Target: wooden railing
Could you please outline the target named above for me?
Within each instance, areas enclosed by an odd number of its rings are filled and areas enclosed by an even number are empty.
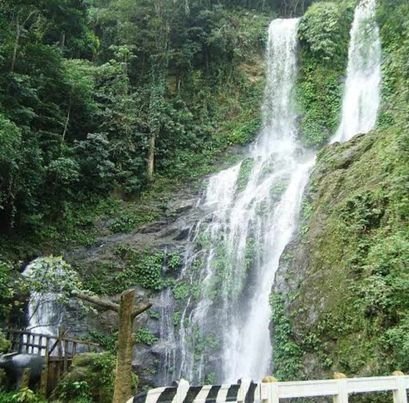
[[[281,399],[304,398],[316,398],[329,397],[335,403],[348,403],[350,395],[378,392],[389,392],[393,398],[393,403],[408,403],[407,395],[409,387],[409,376],[402,375],[362,378],[345,378],[330,380],[321,380],[293,382],[270,382],[256,384],[244,381],[236,385],[224,385],[216,386],[212,385],[200,386],[190,386],[186,381],[182,380],[178,387],[167,387],[153,389],[146,393],[140,394],[129,400],[128,403],[155,403],[159,401],[163,403],[171,402],[176,403],[221,403],[228,402],[247,403],[251,402],[272,403],[279,403]]]
[[[67,337],[65,332],[60,329],[57,336],[53,336],[45,334],[36,333],[26,330],[9,329],[5,331],[7,337],[11,344],[10,351],[15,352],[43,356],[45,359],[45,367],[41,382],[41,388],[46,395],[53,390],[62,376],[69,368],[75,355],[82,352],[97,352],[101,350],[99,344],[88,341]]]
[[[48,357],[55,356],[71,358],[79,352],[86,352],[99,351],[99,346],[97,343],[66,337],[65,332],[60,330],[58,336],[53,336],[45,334],[37,333],[25,330],[8,329],[6,333],[8,339],[11,343],[10,351],[15,351],[21,353],[40,355]]]

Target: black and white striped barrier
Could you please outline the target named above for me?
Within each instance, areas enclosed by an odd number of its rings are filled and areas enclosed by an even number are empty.
[[[222,385],[190,386],[187,381],[181,380],[177,386],[171,387],[164,387],[153,389],[146,393],[142,393],[127,401],[127,403],[222,403],[226,402],[249,403],[280,403],[280,399],[318,397],[326,396],[332,398],[334,403],[348,403],[349,396],[357,393],[388,392],[392,394],[394,403],[408,403],[407,393],[409,389],[409,377],[398,371],[391,376],[363,378],[348,378],[342,374],[337,374],[336,379],[330,380],[299,381],[293,382],[278,382],[272,377],[266,377],[262,383],[254,383],[248,380],[241,380],[238,384]]]
[[[190,386],[188,382],[182,379],[177,386],[171,387],[162,387],[153,389],[146,393],[142,393],[127,401],[127,403],[213,403],[236,402],[251,403],[259,399],[259,385],[249,380],[240,380],[238,384],[213,385],[197,386]]]

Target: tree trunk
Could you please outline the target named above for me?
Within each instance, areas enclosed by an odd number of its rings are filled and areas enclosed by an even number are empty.
[[[11,73],[15,72],[14,71],[16,62],[17,54],[19,43],[21,32],[21,27],[19,23],[19,18],[17,15],[16,20],[16,33],[14,46],[13,51],[11,66]]]
[[[20,38],[25,25],[35,13],[35,11],[31,11],[25,20],[20,24],[20,19],[18,14],[16,17],[16,33],[11,64],[11,73],[13,73],[15,68],[16,61]]]
[[[71,108],[71,95],[70,97],[69,106],[67,114],[66,119],[62,136],[62,143],[66,142],[65,141],[65,138],[67,133],[70,120]]]
[[[147,169],[147,175],[148,181],[153,181],[154,170],[155,156],[155,150],[156,136],[155,132],[152,132],[150,137],[149,140],[148,152]]]
[[[135,294],[134,290],[127,290],[121,296],[119,315],[119,323],[118,346],[115,380],[113,403],[125,403],[132,395],[132,346],[133,348],[132,332],[134,315],[133,311]]]
[[[114,390],[113,403],[125,403],[132,395],[132,357],[134,341],[132,332],[133,328],[134,319],[152,306],[151,302],[134,308],[135,291],[133,288],[122,293],[119,305],[110,301],[102,299],[96,296],[92,296],[79,292],[73,294],[78,298],[91,303],[105,309],[112,310],[119,313],[119,322],[118,345]]]

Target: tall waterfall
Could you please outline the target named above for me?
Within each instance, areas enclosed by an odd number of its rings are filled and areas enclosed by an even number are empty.
[[[191,245],[181,277],[190,292],[186,303],[179,313],[178,351],[175,378],[183,377],[193,382],[232,382],[243,376],[258,380],[270,372],[272,354],[269,327],[271,313],[269,297],[281,254],[293,235],[304,188],[314,159],[297,144],[296,113],[293,99],[297,70],[297,19],[277,19],[270,24],[266,58],[267,66],[267,79],[263,109],[263,128],[248,157],[238,164],[211,177],[200,205],[204,217],[192,232]]]
[[[342,142],[350,139],[357,134],[362,133],[367,133],[375,127],[380,101],[381,67],[381,46],[379,29],[375,20],[376,8],[376,0],[362,0],[355,11],[354,19],[350,35],[349,56],[348,61],[347,76],[344,93],[342,111],[342,118],[341,123],[337,132],[331,142]]]

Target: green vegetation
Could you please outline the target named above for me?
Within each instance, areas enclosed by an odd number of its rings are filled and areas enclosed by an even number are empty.
[[[107,403],[112,401],[115,363],[115,358],[109,353],[86,353],[74,357],[72,365],[69,371],[58,385],[57,389],[54,393],[54,398],[66,402],[90,403],[95,402]]]
[[[141,343],[145,344],[149,346],[153,345],[154,343],[158,341],[157,337],[155,337],[149,329],[145,328],[139,328],[136,333],[135,336],[135,340],[137,343]]]
[[[86,283],[88,291],[111,296],[138,285],[154,294],[170,286],[177,305],[171,321],[180,326],[182,304],[201,295],[201,287],[176,278],[183,262],[179,253],[125,245],[107,251],[102,260],[82,264],[73,270],[58,257],[41,260],[42,278],[21,279],[21,261],[66,250],[75,245],[94,246],[96,238],[135,231],[166,215],[169,197],[187,183],[193,188],[202,177],[234,159],[228,148],[251,143],[260,126],[260,105],[264,80],[262,59],[267,25],[273,15],[299,15],[312,1],[282,0],[159,1],[155,0],[27,0],[2,2],[0,9],[0,285],[0,326],[16,319],[23,309],[28,289],[53,291],[56,284],[64,291],[63,299]],[[383,106],[376,131],[347,143],[322,149],[303,206],[300,238],[282,260],[288,268],[285,280],[290,291],[272,296],[275,375],[281,379],[324,377],[334,370],[356,375],[388,374],[393,370],[409,371],[409,276],[407,266],[409,259],[409,105],[409,77],[407,57],[409,53],[409,6],[405,0],[379,0],[378,13],[384,56]],[[355,0],[317,2],[309,7],[299,24],[299,75],[296,92],[300,117],[300,140],[309,147],[321,148],[338,126],[349,36]],[[110,335],[91,330],[89,336],[110,352],[77,359],[55,393],[61,401],[92,402],[112,401],[113,353],[116,349],[115,333]],[[228,251],[217,248],[214,263],[218,274],[208,296],[216,302],[230,265]],[[204,335],[194,328],[191,333],[198,355],[220,348],[214,335]],[[41,402],[32,391],[25,389],[18,393],[0,393],[0,402]],[[236,191],[241,192],[249,181],[254,160],[243,160]],[[147,327],[137,330],[136,341],[150,346],[158,340]],[[251,269],[259,251],[255,241],[248,243],[244,258]],[[284,189],[285,178],[271,189],[271,199],[277,199]],[[199,235],[197,249],[209,247],[208,233]],[[191,267],[192,272],[200,270],[204,256],[197,256]],[[56,281],[56,267],[66,268],[64,281]],[[0,352],[9,346],[0,331]],[[259,204],[257,213],[264,216],[266,204]],[[232,296],[242,288],[231,285]],[[209,373],[207,381],[212,383],[215,375]],[[266,174],[275,167],[262,167]]]
[[[23,388],[17,392],[4,392],[0,391],[0,403],[45,403],[46,401],[42,398],[34,393],[31,389],[27,388]]]
[[[23,308],[24,301],[20,301],[20,297],[24,292],[24,287],[15,266],[11,263],[7,261],[0,261],[0,323],[6,320],[13,311]]]
[[[169,284],[176,269],[180,267],[181,260],[179,255],[174,253],[167,256],[164,252],[157,250],[148,251],[141,252],[128,247],[118,247],[112,261],[94,266],[83,265],[77,268],[83,280],[87,285],[89,290],[97,294],[111,295],[120,293],[124,290],[138,285],[146,289],[154,291],[159,291]],[[169,259],[171,271],[168,276],[163,269],[167,259]]]
[[[302,368],[301,351],[300,347],[294,342],[294,337],[291,332],[292,332],[290,323],[284,311],[284,303],[282,299],[279,295],[273,295],[270,302],[272,309],[272,318],[274,325],[272,336],[272,340],[274,355],[274,367],[273,372],[275,377],[280,380],[295,380],[299,379],[300,372]]]
[[[300,51],[300,71],[297,88],[297,101],[299,105],[301,114],[300,129],[301,140],[307,146],[317,148],[323,146],[336,129],[339,122],[344,77],[346,68],[349,38],[349,32],[352,20],[354,8],[356,1],[346,0],[339,2],[320,2],[312,5],[301,19],[299,29]]]
[[[91,243],[95,233],[99,207],[105,199],[138,201],[143,192],[167,188],[200,177],[214,169],[214,163],[231,144],[246,144],[252,139],[259,125],[259,107],[263,85],[263,73],[260,62],[269,15],[261,10],[259,2],[246,2],[246,10],[239,1],[226,1],[218,6],[202,5],[200,1],[190,0],[188,9],[176,2],[114,0],[102,1],[63,0],[27,1],[15,3],[5,2],[0,9],[2,44],[0,48],[0,220],[1,248],[8,254],[27,253],[26,247],[44,249],[45,245],[54,250],[70,242]],[[125,209],[124,213],[116,215],[110,226],[112,232],[127,232],[158,217],[156,209],[149,206],[142,215],[138,208]]]
[[[7,352],[10,346],[10,342],[6,339],[5,335],[0,331],[0,354],[3,353]]]

